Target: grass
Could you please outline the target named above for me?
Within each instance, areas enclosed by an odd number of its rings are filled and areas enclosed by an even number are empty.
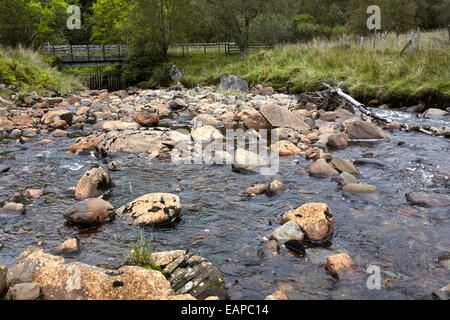
[[[0,83],[6,85],[11,85],[19,88],[19,94],[27,94],[36,91],[39,95],[44,96],[52,92],[56,92],[63,95],[69,92],[77,90],[83,90],[84,88],[76,78],[70,75],[60,72],[55,68],[51,67],[50,63],[50,59],[43,56],[35,51],[21,47],[15,48],[7,48],[0,45]],[[7,98],[8,93],[5,89],[0,94],[5,98]]]
[[[322,41],[314,41],[309,44],[291,44],[278,46],[273,50],[255,52],[244,60],[237,56],[229,56],[212,52],[206,55],[199,51],[190,50],[188,57],[171,56],[171,62],[179,67],[186,68],[186,72],[181,81],[184,85],[191,87],[200,83],[218,85],[221,76],[233,74],[245,78],[251,86],[258,84],[272,87],[276,89],[286,87],[293,93],[317,90],[323,81],[343,82],[345,88],[349,93],[363,101],[376,98],[382,102],[395,101],[415,101],[444,100],[448,102],[450,98],[450,51],[446,30],[421,35],[419,50],[411,53],[409,48],[401,58],[398,54],[408,39],[407,35],[402,35],[397,43],[395,35],[388,35],[385,55],[381,55],[381,47],[374,50],[365,43],[365,50],[360,50],[358,37],[346,39],[342,50],[336,41],[325,42],[322,48]]]
[[[133,248],[130,254],[127,258],[127,263],[132,265],[136,265],[145,268],[155,270],[162,272],[161,267],[157,265],[151,257],[152,253],[151,246],[151,240],[147,240],[141,230],[140,238],[133,244]]]

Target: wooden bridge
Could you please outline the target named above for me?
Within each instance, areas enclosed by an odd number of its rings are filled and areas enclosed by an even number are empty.
[[[44,53],[59,57],[62,64],[71,66],[84,65],[82,66],[105,64],[109,65],[114,64],[121,64],[126,58],[128,51],[128,47],[125,45],[54,45],[46,44],[43,48]]]

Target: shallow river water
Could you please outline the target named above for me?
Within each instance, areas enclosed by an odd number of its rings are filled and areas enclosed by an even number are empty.
[[[180,223],[169,228],[143,229],[144,233],[153,238],[153,250],[191,249],[215,264],[224,273],[230,299],[260,299],[280,288],[291,299],[431,299],[431,292],[449,283],[450,273],[436,261],[450,254],[450,239],[449,208],[430,208],[410,207],[405,198],[407,192],[418,191],[449,192],[447,178],[450,171],[450,144],[448,139],[418,133],[390,132],[391,141],[366,141],[352,142],[345,150],[331,151],[333,158],[357,159],[367,152],[372,152],[375,159],[383,161],[387,166],[357,165],[361,173],[359,181],[377,186],[381,194],[379,203],[365,203],[344,198],[336,183],[327,178],[311,178],[304,172],[310,163],[302,155],[282,158],[277,176],[244,175],[234,172],[226,165],[174,165],[170,161],[152,160],[129,155],[120,158],[122,171],[109,173],[116,186],[105,197],[113,206],[118,207],[144,194],[154,192],[167,192],[179,195],[183,208]],[[123,264],[132,242],[138,238],[141,229],[118,218],[95,229],[79,230],[65,223],[62,212],[76,201],[65,190],[74,186],[85,171],[100,161],[93,156],[73,155],[66,148],[74,142],[78,132],[71,131],[72,137],[53,138],[54,144],[38,145],[35,139],[22,145],[18,140],[4,140],[0,142],[0,161],[11,168],[9,172],[0,176],[0,202],[8,199],[13,192],[33,188],[45,189],[44,195],[29,204],[23,216],[0,220],[0,264],[12,265],[16,257],[30,245],[39,245],[49,251],[67,239],[76,236],[82,241],[82,252],[75,260],[90,264],[116,267]],[[331,208],[335,221],[335,234],[329,243],[319,247],[308,247],[306,257],[297,257],[282,247],[278,256],[261,261],[256,252],[265,242],[264,236],[279,226],[281,214],[308,202],[324,202]],[[358,265],[358,271],[354,278],[336,282],[324,268],[326,256],[346,251]],[[280,195],[247,197],[243,191],[253,183],[267,183],[277,178],[285,183],[287,189]],[[381,271],[381,289],[369,290],[366,283],[369,275],[366,271],[369,265],[379,266]],[[401,206],[415,209],[413,216],[403,215],[397,210]],[[391,118],[407,120],[410,115],[390,112]]]

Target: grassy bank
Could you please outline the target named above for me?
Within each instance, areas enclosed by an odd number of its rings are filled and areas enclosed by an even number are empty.
[[[448,45],[439,44],[431,45],[424,33],[420,49],[412,54],[409,50],[400,58],[399,52],[406,41],[399,41],[394,45],[388,43],[386,52],[383,56],[380,50],[365,49],[361,51],[356,38],[354,42],[347,41],[341,50],[337,42],[326,42],[324,49],[321,42],[311,43],[310,46],[297,44],[279,46],[272,50],[254,53],[244,60],[237,56],[227,56],[223,54],[213,53],[205,55],[200,52],[190,52],[189,57],[172,57],[171,62],[188,71],[181,81],[188,86],[194,86],[199,83],[210,84],[218,84],[221,76],[233,74],[243,77],[252,85],[259,83],[276,88],[288,87],[291,92],[296,93],[318,89],[323,81],[343,81],[347,90],[353,95],[363,101],[374,98],[387,102],[400,101],[408,103],[421,101],[448,104],[450,100],[450,51]]]
[[[38,53],[32,50],[23,48],[6,48],[0,46],[0,84],[17,86],[20,94],[26,94],[34,91],[43,96],[51,92],[57,92],[61,94],[76,90],[81,90],[84,88],[75,77],[58,71],[57,69],[50,66],[50,61]],[[0,89],[0,94],[5,98],[12,93]]]

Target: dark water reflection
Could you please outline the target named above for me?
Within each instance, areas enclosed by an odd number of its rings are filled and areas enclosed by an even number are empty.
[[[379,188],[381,195],[379,203],[363,203],[344,199],[336,184],[329,179],[313,178],[298,173],[299,169],[306,169],[309,164],[302,156],[282,158],[278,175],[271,177],[234,173],[229,166],[175,166],[168,161],[152,160],[130,156],[122,157],[122,171],[110,173],[116,186],[106,197],[116,208],[141,195],[152,192],[171,192],[180,196],[183,207],[181,222],[172,228],[144,229],[145,234],[154,236],[154,251],[177,249],[190,249],[202,255],[218,266],[225,276],[231,299],[260,299],[278,289],[282,290],[292,299],[427,299],[434,290],[447,284],[450,278],[447,270],[435,262],[437,258],[450,252],[449,208],[416,208],[417,214],[411,217],[400,214],[395,210],[399,205],[409,207],[405,199],[405,193],[413,191],[430,191],[448,193],[448,184],[441,178],[449,174],[449,142],[445,138],[413,133],[391,133],[391,142],[353,143],[346,149],[332,152],[334,158],[358,159],[367,151],[373,152],[375,159],[385,162],[387,167],[360,165],[360,182],[373,184]],[[96,265],[120,266],[130,249],[130,242],[138,238],[140,229],[127,224],[119,218],[96,229],[81,232],[65,224],[61,212],[75,202],[65,190],[75,185],[86,169],[99,162],[95,157],[69,154],[66,149],[75,139],[54,137],[55,144],[41,145],[31,142],[22,145],[17,141],[2,141],[0,145],[0,160],[12,168],[9,172],[0,176],[0,201],[6,200],[13,192],[33,188],[45,189],[44,195],[27,206],[25,216],[0,220],[0,264],[12,265],[16,257],[28,246],[42,242],[42,248],[50,250],[66,239],[75,236],[80,237],[83,249],[77,260]],[[297,257],[282,248],[279,255],[264,261],[258,258],[256,252],[266,241],[262,238],[278,226],[282,214],[307,202],[326,202],[335,216],[335,235],[327,247],[307,248],[307,258]],[[358,265],[358,272],[352,280],[336,282],[324,268],[325,256],[346,251]],[[279,196],[260,196],[248,198],[242,192],[253,183],[267,183],[280,178],[288,188]],[[378,265],[382,269],[383,283],[381,290],[369,290],[366,285],[368,276],[365,272],[368,265]],[[401,146],[397,145],[400,140],[406,142]]]

